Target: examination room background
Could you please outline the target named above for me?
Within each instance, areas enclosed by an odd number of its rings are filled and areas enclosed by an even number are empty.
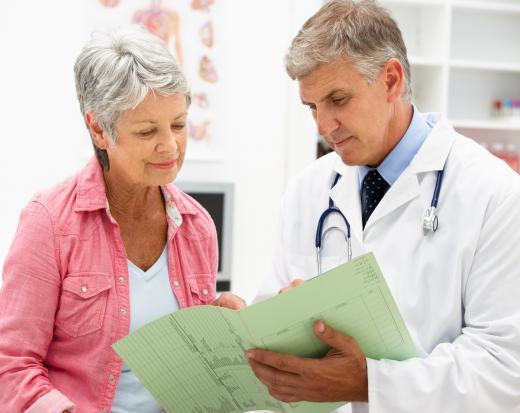
[[[234,201],[232,207],[232,244],[230,270],[232,291],[251,301],[264,275],[271,270],[271,258],[278,222],[280,200],[288,180],[316,158],[317,134],[311,115],[300,103],[297,84],[289,79],[283,67],[283,57],[291,39],[301,25],[321,4],[321,0],[215,0],[212,11],[216,44],[218,41],[218,106],[211,108],[220,128],[209,156],[187,160],[177,180],[210,184],[234,183]],[[73,71],[74,60],[92,30],[99,27],[88,17],[101,0],[47,1],[28,0],[5,2],[2,7],[2,24],[0,28],[0,48],[2,52],[0,70],[1,87],[0,118],[2,145],[0,152],[0,268],[3,264],[16,228],[20,212],[35,192],[54,184],[79,171],[92,155],[90,138],[82,120],[75,94]],[[507,113],[507,122],[493,105],[493,100],[520,99],[520,0],[479,1],[431,0],[425,1],[393,0],[380,2],[391,7],[400,22],[411,57],[416,97],[420,111],[445,110],[461,132],[480,140],[500,155],[506,154],[513,163],[518,154],[516,142],[520,143],[520,114]],[[482,50],[478,56],[464,56],[468,32],[477,29],[490,32],[488,44],[478,43]],[[190,4],[191,0],[163,1],[170,6],[180,3]]]

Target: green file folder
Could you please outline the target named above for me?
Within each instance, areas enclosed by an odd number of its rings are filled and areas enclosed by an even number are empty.
[[[354,337],[368,358],[402,360],[417,356],[416,350],[373,254],[369,253],[331,270],[288,292],[238,311],[212,306],[198,306],[178,311],[148,324],[113,345],[116,351],[165,410],[169,413],[238,413],[256,410],[272,410],[280,412],[327,413],[346,403],[282,403],[271,397],[266,388],[254,375],[244,355],[246,349],[259,348],[306,357],[322,357],[329,349],[314,336],[313,327],[315,320],[322,320],[332,327]]]

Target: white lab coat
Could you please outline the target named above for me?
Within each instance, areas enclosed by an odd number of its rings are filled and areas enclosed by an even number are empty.
[[[318,218],[328,205],[329,195],[349,220],[352,231],[353,257],[373,251],[421,356],[403,362],[368,359],[369,404],[353,403],[353,411],[369,411],[373,413],[405,412],[438,413],[520,412],[520,177],[504,163],[491,155],[475,142],[456,133],[445,119],[433,113],[427,117],[436,124],[414,159],[386,194],[362,230],[358,174],[357,167],[347,167],[334,152],[314,162],[290,184],[282,203],[279,244],[275,253],[274,271],[264,282],[257,300],[274,294],[295,278],[309,278],[317,273],[314,239]],[[438,208],[439,230],[425,237],[422,232],[422,217],[432,198],[437,172],[446,164]],[[337,231],[327,236],[321,253],[324,272],[346,261],[345,242]],[[343,175],[336,186],[329,189],[336,171]],[[339,218],[334,215],[324,228],[334,224],[343,227]],[[339,411],[349,411],[347,405]]]

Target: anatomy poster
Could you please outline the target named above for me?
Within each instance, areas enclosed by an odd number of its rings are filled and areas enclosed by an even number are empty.
[[[222,136],[218,114],[219,82],[219,40],[216,28],[218,29],[218,4],[220,0],[86,0],[85,19],[89,31],[110,29],[132,24],[140,24],[162,39],[181,64],[190,84],[192,95],[192,104],[189,110],[189,123],[188,128],[189,140],[186,158],[201,160],[218,158],[222,143],[218,136]]]

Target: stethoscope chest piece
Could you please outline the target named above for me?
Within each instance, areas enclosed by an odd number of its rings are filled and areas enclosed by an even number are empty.
[[[434,192],[431,203],[430,207],[427,208],[423,216],[423,235],[425,236],[430,233],[434,233],[437,231],[439,223],[438,218],[436,213],[443,179],[444,167],[442,170],[438,171],[437,176]]]
[[[436,207],[432,206],[429,206],[431,207],[427,208],[423,216],[423,234],[426,235],[431,232],[432,233],[436,232],[438,228],[438,218],[436,214]]]

